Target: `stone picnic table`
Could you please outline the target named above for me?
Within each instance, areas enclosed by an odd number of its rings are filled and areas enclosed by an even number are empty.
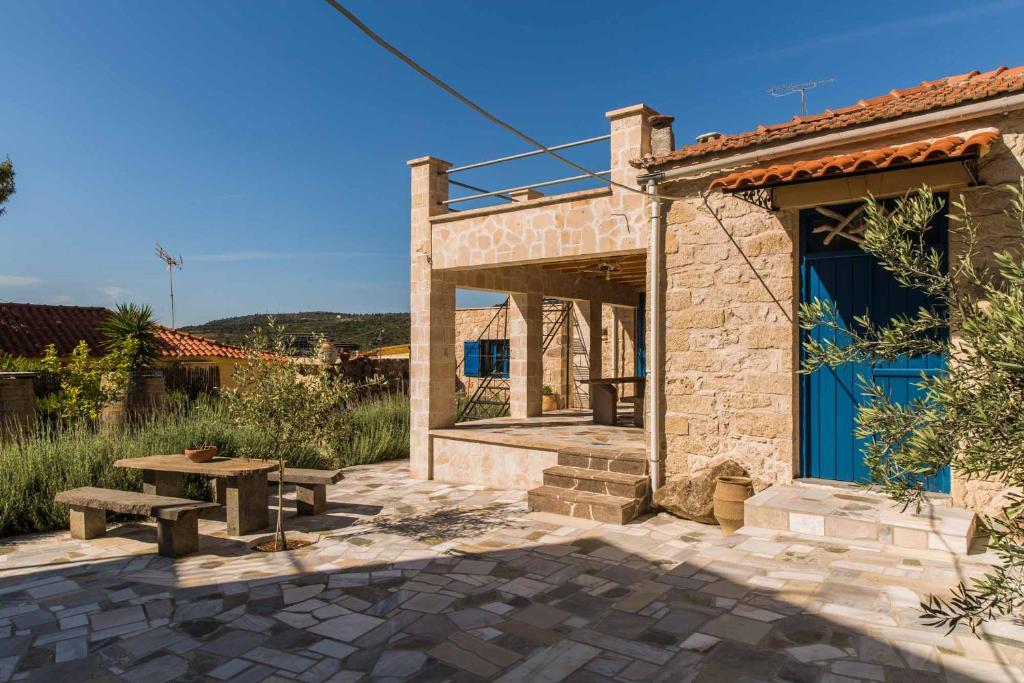
[[[122,459],[115,462],[113,466],[143,470],[143,492],[147,494],[181,498],[184,474],[194,474],[214,478],[217,501],[226,507],[227,531],[230,536],[239,536],[267,527],[269,523],[267,473],[278,468],[277,462],[270,461],[219,456],[205,462],[193,462],[183,454],[171,455],[159,455]]]
[[[642,376],[631,376],[629,377],[616,377],[594,378],[579,381],[583,384],[588,384],[592,385],[591,400],[595,424],[606,425],[617,425],[617,406],[618,398],[615,384],[634,384],[636,388],[636,395],[630,398],[634,405],[634,424],[639,427],[643,426],[644,395],[645,391],[646,377]]]

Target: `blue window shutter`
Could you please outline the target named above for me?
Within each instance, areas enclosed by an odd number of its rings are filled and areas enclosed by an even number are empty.
[[[480,377],[480,346],[478,341],[464,341],[464,376],[469,377]]]
[[[509,377],[510,343],[508,339],[498,340],[495,346],[495,351],[498,357],[495,360],[495,367],[500,377],[505,378]]]

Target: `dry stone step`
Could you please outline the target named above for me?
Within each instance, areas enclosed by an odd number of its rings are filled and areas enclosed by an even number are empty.
[[[646,498],[648,491],[648,478],[643,475],[622,473],[605,470],[597,470],[559,465],[545,469],[543,473],[543,481],[545,485],[561,488],[628,498]]]
[[[648,462],[645,454],[608,450],[590,450],[559,450],[557,464],[563,466],[636,475],[648,475]]]
[[[803,484],[776,484],[745,501],[744,516],[746,526],[788,531],[823,537],[870,541],[906,548],[940,550],[960,554],[969,553],[977,531],[977,517],[973,512],[945,505],[928,505],[919,513],[912,508],[903,511],[902,506],[884,496],[853,495],[840,489],[826,486],[811,487]]]
[[[646,501],[641,499],[613,496],[559,488],[545,485],[528,491],[529,510],[563,515],[615,524],[625,524],[646,512]]]

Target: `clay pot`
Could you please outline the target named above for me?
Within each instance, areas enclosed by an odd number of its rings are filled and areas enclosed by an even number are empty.
[[[750,477],[740,476],[720,476],[717,480],[714,495],[714,515],[722,529],[724,535],[730,535],[744,525],[744,501],[753,495],[752,481]]]
[[[214,446],[207,446],[209,447],[194,448],[192,449],[186,448],[184,453],[192,462],[205,462],[209,461],[218,454],[218,448]]]
[[[559,397],[555,394],[546,394],[542,396],[542,410],[545,412],[557,410],[559,409]]]

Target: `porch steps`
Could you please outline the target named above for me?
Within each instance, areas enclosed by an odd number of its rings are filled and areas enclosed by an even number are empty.
[[[604,470],[595,470],[584,468],[559,465],[545,469],[543,475],[544,485],[626,498],[642,498],[646,496],[648,488],[648,480],[646,476],[622,473]]]
[[[558,465],[543,470],[543,485],[527,492],[530,511],[541,511],[616,524],[625,524],[646,512],[649,504],[649,481],[647,475],[647,460],[642,453],[609,449],[591,449],[576,448],[558,452]]]
[[[744,507],[745,526],[787,531],[828,538],[868,541],[905,548],[941,550],[958,554],[968,554],[977,534],[977,516],[972,512],[949,505],[948,496],[930,496],[918,512],[913,506],[903,511],[903,506],[884,495],[853,487],[800,484],[776,484],[747,500]]]

